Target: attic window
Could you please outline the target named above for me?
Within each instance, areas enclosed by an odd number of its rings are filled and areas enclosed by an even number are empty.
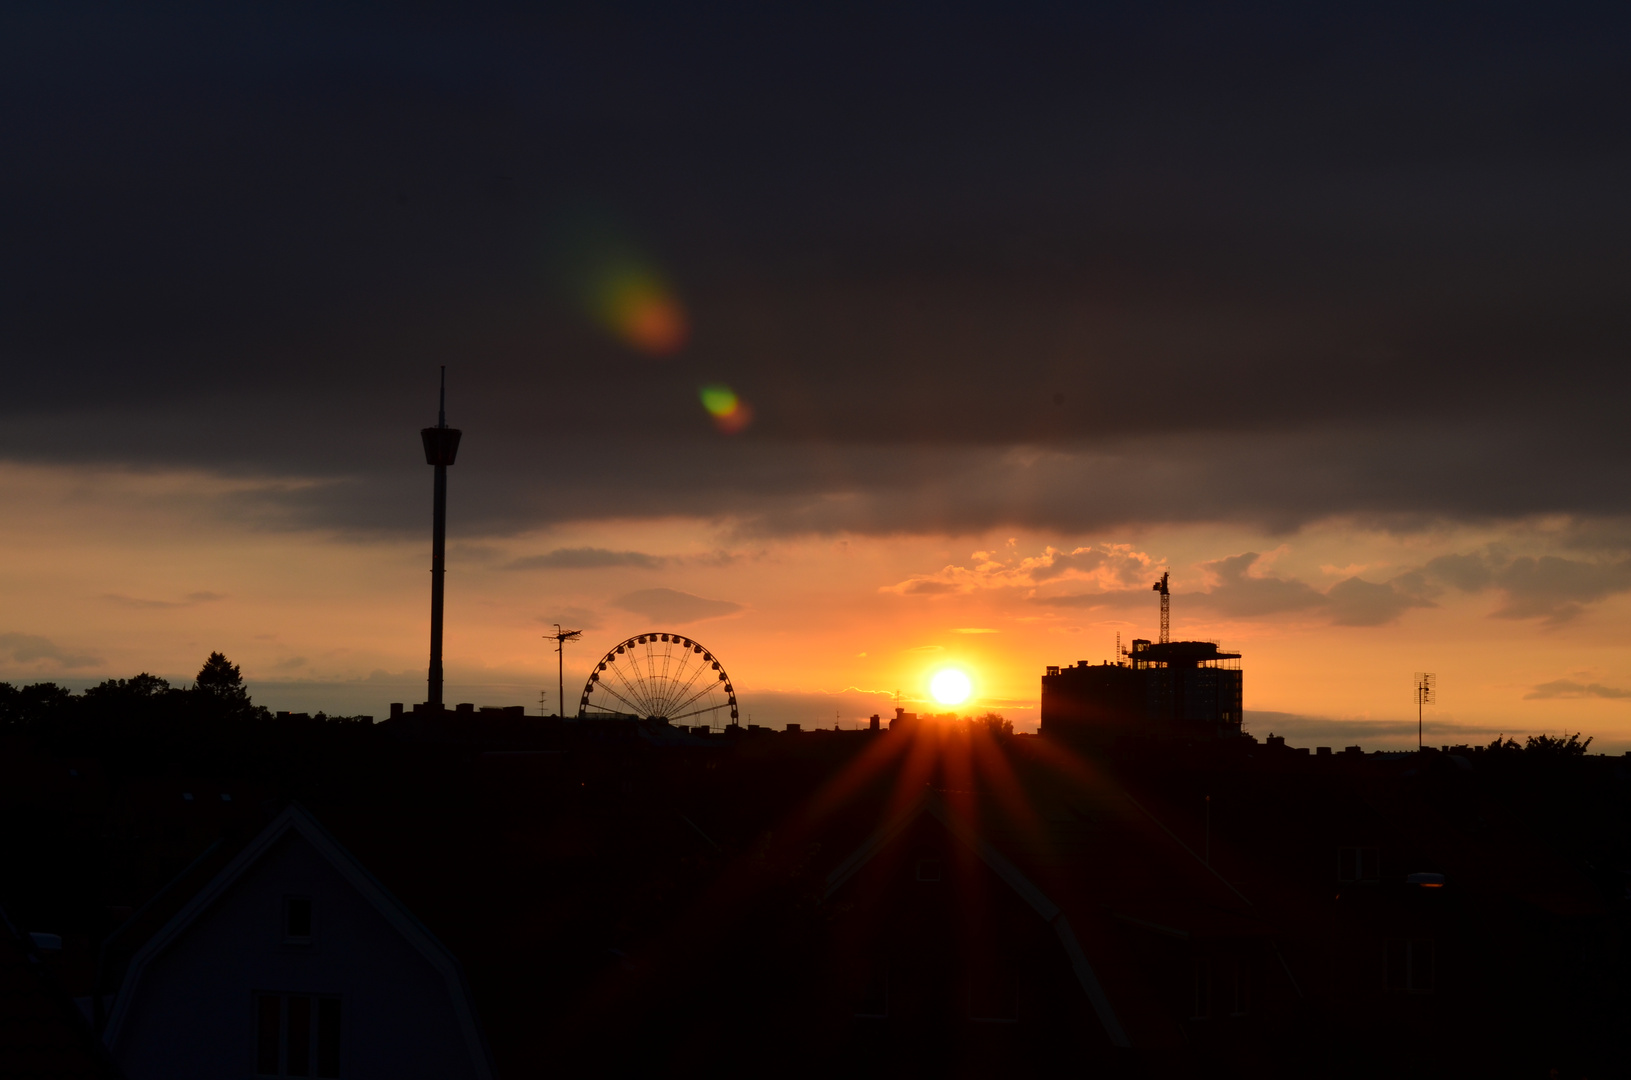
[[[312,939],[312,900],[308,897],[289,896],[284,898],[284,943],[303,945],[310,944]]]
[[[918,861],[916,867],[916,880],[924,882],[940,882],[943,877],[943,867],[942,860],[933,858],[925,858]]]

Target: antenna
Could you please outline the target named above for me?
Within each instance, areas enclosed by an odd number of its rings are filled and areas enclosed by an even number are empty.
[[[420,430],[427,463],[435,468],[433,494],[432,592],[430,639],[430,660],[428,672],[427,705],[439,713],[443,706],[443,666],[442,661],[444,600],[447,468],[454,464],[461,437],[461,430],[447,427],[445,412],[445,365],[441,369],[441,382],[438,425]]]
[[[553,624],[556,628],[556,635],[544,635],[545,639],[553,639],[557,641],[558,663],[558,690],[560,704],[558,708],[558,716],[564,719],[564,643],[581,638],[582,630],[563,630],[561,624]]]
[[[1160,594],[1160,622],[1159,643],[1164,644],[1170,643],[1170,605],[1169,572],[1163,572],[1162,578],[1151,587]]]
[[[1422,711],[1424,705],[1434,703],[1436,694],[1436,674],[1428,672],[1416,672],[1415,677],[1414,695],[1418,708],[1418,750],[1423,749],[1423,734]]]
[[[1120,634],[1117,630],[1116,637],[1115,655],[1116,657],[1115,665],[1120,666],[1122,662],[1122,648]]]

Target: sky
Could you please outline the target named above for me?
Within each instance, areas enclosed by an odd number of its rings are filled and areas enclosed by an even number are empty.
[[[753,722],[851,725],[896,704],[925,709],[928,678],[950,664],[974,679],[966,712],[997,711],[1032,730],[1045,665],[1110,659],[1120,639],[1156,636],[1155,577],[1171,571],[1174,634],[1242,651],[1248,729],[1309,745],[1413,746],[1415,672],[1438,675],[1429,742],[1580,730],[1614,753],[1631,747],[1631,449],[1623,417],[1631,327],[1630,14],[1608,5],[476,5],[243,4],[153,8],[65,3],[0,10],[0,677],[83,685],[147,670],[184,683],[217,648],[241,665],[257,701],[277,709],[377,714],[425,695],[431,476],[416,431],[435,421],[438,368],[448,367],[448,420],[465,434],[451,478],[446,677],[452,700],[557,708],[554,623],[585,631],[564,657],[569,710],[599,654],[643,631],[684,632],[722,659]]]

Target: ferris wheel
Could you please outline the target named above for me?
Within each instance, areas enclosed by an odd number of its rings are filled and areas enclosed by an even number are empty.
[[[591,672],[580,701],[579,717],[589,719],[646,719],[676,724],[709,725],[738,722],[738,707],[731,680],[716,657],[693,639],[670,633],[647,633],[625,640],[608,652]]]

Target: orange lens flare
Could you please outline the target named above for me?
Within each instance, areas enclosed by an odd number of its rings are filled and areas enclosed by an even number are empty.
[[[597,321],[626,343],[657,357],[671,355],[683,347],[690,333],[684,310],[660,277],[650,270],[625,267],[604,275],[594,285],[594,304]]]
[[[752,408],[727,386],[714,385],[703,388],[700,392],[702,404],[714,421],[716,427],[725,434],[734,434],[744,429],[752,420]]]

